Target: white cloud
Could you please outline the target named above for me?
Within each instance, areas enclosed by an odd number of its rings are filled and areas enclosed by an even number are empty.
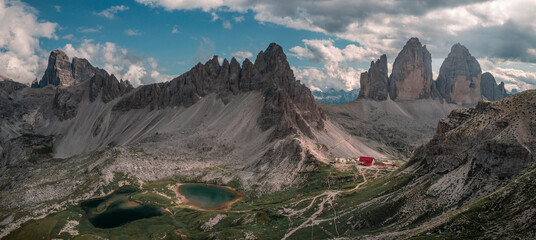
[[[178,34],[179,32],[178,25],[174,25],[171,32],[173,34]]]
[[[109,19],[113,19],[118,12],[129,10],[129,6],[119,5],[117,6],[111,6],[111,7],[101,11],[95,14],[105,17]]]
[[[170,80],[171,76],[159,73],[157,61],[155,58],[147,58],[131,54],[127,49],[122,48],[111,42],[107,42],[103,44],[99,43],[94,43],[94,41],[86,39],[77,47],[75,47],[71,44],[66,44],[64,50],[69,57],[75,57],[85,58],[93,64],[101,67],[108,72],[113,74],[120,79],[129,80],[133,85],[148,84],[156,82],[160,82]]]
[[[237,23],[243,22],[245,20],[244,16],[236,16],[232,18],[234,19],[233,20]]]
[[[58,11],[58,13],[61,12],[61,6],[57,5],[54,6],[54,7],[57,13]]]
[[[314,62],[332,62],[351,61],[355,62],[370,61],[378,58],[381,54],[380,52],[353,44],[349,44],[343,49],[338,48],[333,45],[333,40],[311,40],[303,39],[304,47],[296,46],[290,49],[291,55],[292,55],[300,59],[306,58]]]
[[[31,82],[43,72],[46,67],[46,52],[39,47],[39,38],[50,38],[57,39],[55,32],[58,24],[37,19],[37,10],[20,1],[12,0],[0,0],[0,73],[16,81],[27,83]]]
[[[99,25],[95,26],[97,27],[91,28],[87,28],[79,27],[78,30],[79,32],[84,33],[91,33],[100,32],[100,29],[101,31],[103,27]]]
[[[64,35],[62,38],[62,39],[73,40],[74,38],[74,34],[66,34],[68,35]]]
[[[219,19],[219,16],[214,12],[211,13],[212,19],[211,21],[215,21]]]
[[[231,55],[237,59],[237,61],[241,62],[245,60],[246,58],[250,58],[254,56],[253,55],[251,52],[247,51],[238,51],[231,54]]]
[[[460,42],[468,47],[476,57],[495,57],[525,61],[536,62],[536,54],[531,54],[530,49],[536,49],[536,23],[532,9],[536,9],[536,0],[469,0],[457,1],[379,0],[375,1],[335,0],[312,1],[304,0],[281,1],[231,0],[203,0],[199,1],[189,0],[174,1],[168,0],[135,0],[138,2],[153,7],[163,7],[167,10],[182,10],[201,9],[214,15],[215,11],[240,12],[252,11],[256,20],[262,23],[268,22],[296,29],[320,32],[343,39],[357,42],[366,48],[393,56],[408,39],[415,36],[428,43],[434,57],[445,57],[452,44]]]
[[[180,0],[176,1],[170,0],[136,0],[136,2],[149,6],[154,7],[160,6],[164,7],[167,11],[184,9],[187,10],[197,9],[201,9],[206,12],[225,6],[230,6],[234,10],[238,10],[242,11],[247,10],[242,7],[248,0]]]
[[[222,24],[225,29],[230,29],[228,30],[232,29],[232,23],[231,25],[230,21],[225,20]]]
[[[335,62],[328,62],[320,69],[313,67],[292,67],[296,78],[306,85],[325,90],[330,88],[350,90],[359,88],[360,73],[366,71],[363,69],[356,69],[343,63]]]
[[[129,36],[139,36],[143,34],[138,30],[136,29],[126,29],[124,33]]]
[[[323,89],[332,88],[351,90],[360,86],[359,80],[361,72],[366,71],[363,69],[356,69],[349,65],[354,65],[358,62],[369,61],[375,60],[380,56],[379,52],[352,44],[348,45],[342,49],[333,45],[333,40],[303,40],[304,46],[296,46],[290,49],[290,55],[302,59],[307,59],[313,62],[325,64],[321,69],[312,67],[300,68],[294,68],[297,78],[308,84]]]

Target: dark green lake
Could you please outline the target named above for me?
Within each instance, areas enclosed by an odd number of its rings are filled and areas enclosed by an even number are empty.
[[[99,228],[114,228],[135,220],[163,215],[163,210],[160,208],[142,205],[136,202],[129,200],[129,196],[136,191],[128,190],[119,190],[103,198],[87,200],[81,204],[82,208],[86,211],[87,216],[92,225]]]
[[[197,207],[205,209],[216,209],[225,208],[227,204],[240,197],[239,194],[227,188],[219,186],[214,185],[202,184],[184,184],[178,187],[179,193],[187,199],[188,203]]]

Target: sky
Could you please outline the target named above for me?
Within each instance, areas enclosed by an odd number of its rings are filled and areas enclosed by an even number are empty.
[[[70,57],[86,58],[94,65],[136,85],[167,81],[187,71],[199,62],[203,63],[217,54],[221,60],[236,57],[240,62],[247,58],[253,61],[259,51],[263,50],[273,41],[283,47],[297,79],[314,90],[324,90],[330,88],[349,90],[359,87],[359,77],[381,54],[387,54],[390,69],[398,53],[409,38],[417,36],[432,54],[432,65],[435,77],[452,44],[462,43],[479,62],[483,71],[490,71],[498,82],[504,81],[508,91],[536,89],[536,19],[534,14],[536,0],[462,0],[440,1],[404,0],[265,0],[76,0],[0,0],[0,74],[26,84],[41,78],[46,68],[49,52],[61,48]]]

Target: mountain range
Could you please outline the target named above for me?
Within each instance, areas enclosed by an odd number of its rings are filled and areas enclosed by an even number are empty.
[[[295,78],[282,47],[274,43],[258,53],[254,63],[247,58],[240,64],[235,58],[223,60],[221,66],[217,56],[170,81],[134,87],[126,80],[121,80],[83,59],[69,57],[61,50],[52,51],[44,77],[30,86],[2,77],[0,87],[0,237],[15,239],[25,236],[50,238],[65,237],[63,230],[69,221],[75,221],[78,227],[77,234],[96,234],[101,237],[128,237],[136,222],[106,232],[98,231],[89,224],[78,204],[88,199],[107,195],[125,185],[136,186],[138,204],[155,204],[168,210],[166,215],[148,221],[157,226],[144,237],[239,238],[252,235],[269,238],[341,237],[394,239],[402,237],[481,238],[520,236],[533,238],[536,207],[530,193],[535,191],[529,183],[535,176],[536,122],[536,92],[532,90],[508,96],[502,83],[498,85],[491,74],[482,72],[479,64],[462,44],[455,44],[442,65],[437,80],[432,78],[431,55],[417,38],[411,38],[396,57],[390,76],[387,67],[387,56],[383,55],[362,74],[358,99],[339,104],[316,103],[312,92]],[[176,182],[199,182],[232,186],[246,195],[231,211],[199,211],[183,207],[172,189]],[[377,161],[392,164],[391,168],[376,166],[368,168],[356,164],[360,156],[375,157]],[[321,95],[322,99],[330,99],[335,93],[331,90]],[[506,214],[497,218],[495,210]],[[215,221],[210,229],[203,225]]]
[[[316,90],[312,91],[315,101],[328,104],[340,104],[349,102],[353,101],[358,98],[359,90],[361,89],[354,89],[349,91],[341,90],[335,90],[334,88],[330,88],[329,90],[323,91]]]

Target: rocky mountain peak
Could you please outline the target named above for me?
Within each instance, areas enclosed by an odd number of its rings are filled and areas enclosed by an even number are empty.
[[[368,71],[361,74],[360,81],[361,90],[360,90],[358,98],[363,99],[372,99],[380,101],[387,99],[388,95],[388,77],[387,58],[384,53],[376,62],[372,61],[370,67]]]
[[[45,73],[41,81],[32,85],[33,88],[43,87],[47,85],[64,86],[69,86],[73,84],[74,80],[72,74],[71,65],[69,61],[69,57],[60,49],[56,49],[51,52],[49,56],[47,70],[46,68]]]
[[[441,66],[437,82],[437,87],[439,92],[447,102],[463,105],[474,105],[481,100],[481,95],[480,84],[482,71],[478,62],[469,52],[467,48],[458,43],[452,46],[451,51]]]
[[[498,86],[495,79],[491,73],[487,72],[486,72],[481,75],[481,90],[482,96],[486,99],[490,101],[496,101],[504,98],[508,95],[504,87],[504,82],[501,82]]]
[[[413,100],[431,97],[433,81],[432,77],[431,56],[426,47],[421,44],[418,38],[410,38],[406,44],[398,55],[393,64],[393,68],[392,73],[389,79],[389,92],[390,96],[393,100],[400,101]]]
[[[284,71],[290,70],[290,66],[288,62],[285,54],[282,47],[275,43],[271,43],[265,51],[261,51],[257,56],[255,63],[255,65],[261,73],[273,71],[277,69]]]
[[[105,70],[97,68],[91,65],[88,60],[81,58],[74,57],[70,63],[69,58],[66,53],[59,49],[51,51],[49,58],[47,68],[41,80],[37,82],[32,83],[32,88],[41,88],[48,85],[61,86],[65,87],[86,81],[93,77],[96,73],[107,74]]]

